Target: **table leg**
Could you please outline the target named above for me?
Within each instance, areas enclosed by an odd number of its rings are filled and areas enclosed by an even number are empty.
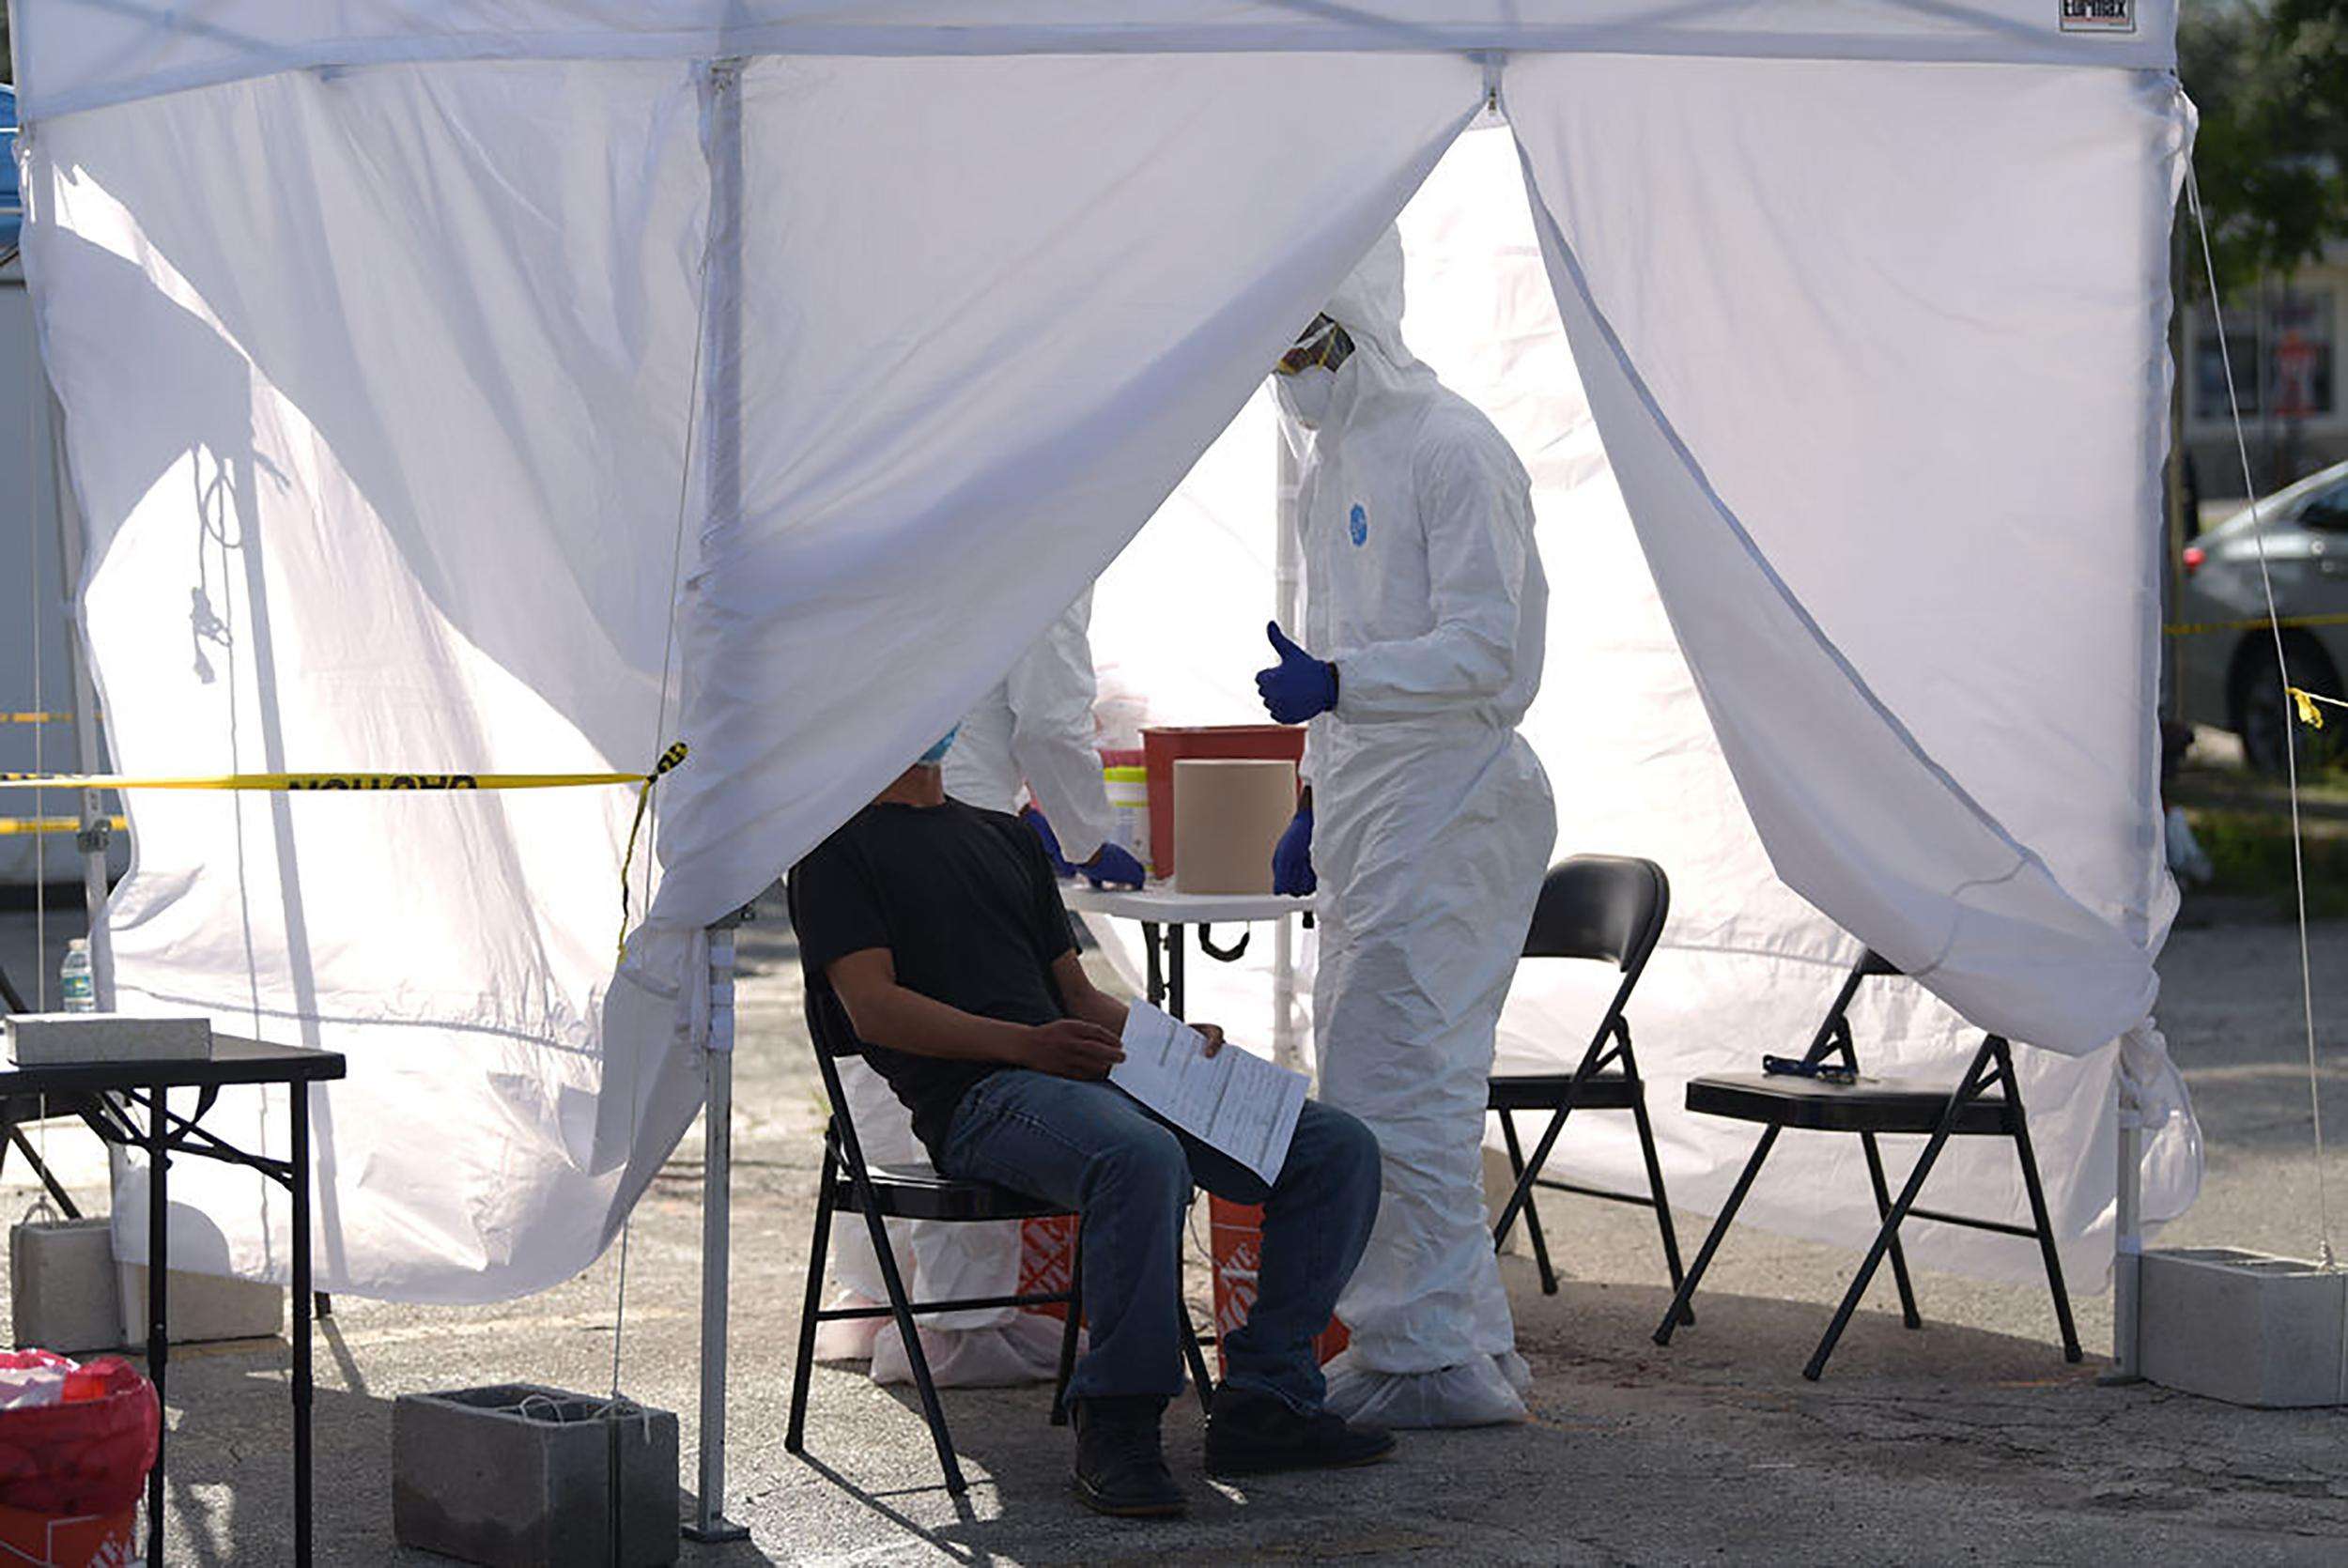
[[[1161,963],[1161,928],[1156,922],[1143,921],[1141,927],[1144,937],[1146,971],[1146,1000],[1152,1006],[1163,1006],[1166,992]]]
[[[163,1568],[164,1461],[168,1422],[165,1396],[168,1341],[166,1314],[167,1250],[167,1167],[165,1090],[161,1084],[149,1086],[150,1107],[147,1145],[149,1161],[148,1206],[148,1376],[156,1391],[161,1414],[155,1459],[148,1480],[148,1523],[147,1557],[149,1568]]]
[[[307,1082],[298,1080],[288,1084],[291,1113],[290,1176],[293,1259],[292,1301],[294,1318],[291,1347],[292,1365],[294,1518],[296,1561],[300,1568],[308,1568],[312,1560],[312,1413],[314,1379],[312,1350],[312,1249],[310,1203],[309,1097]]]
[[[1185,1017],[1184,972],[1185,964],[1185,928],[1179,923],[1166,926],[1167,969],[1166,1010],[1177,1019]]]

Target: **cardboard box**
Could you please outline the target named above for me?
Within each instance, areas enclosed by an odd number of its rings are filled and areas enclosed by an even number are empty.
[[[1185,894],[1228,895],[1270,895],[1273,891],[1273,853],[1294,813],[1298,795],[1296,766],[1282,759],[1183,758],[1174,763],[1176,891]]]

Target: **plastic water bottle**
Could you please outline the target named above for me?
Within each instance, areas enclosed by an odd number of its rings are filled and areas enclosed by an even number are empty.
[[[63,1009],[70,1014],[97,1011],[92,965],[88,940],[76,937],[69,942],[60,975]]]

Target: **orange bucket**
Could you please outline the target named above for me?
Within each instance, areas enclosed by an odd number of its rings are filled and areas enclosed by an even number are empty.
[[[1021,1257],[1017,1291],[1020,1295],[1067,1291],[1073,1283],[1077,1223],[1074,1214],[1029,1218],[1021,1222]],[[1066,1304],[1056,1302],[1027,1306],[1024,1311],[1065,1321]]]
[[[1228,1372],[1228,1357],[1223,1348],[1230,1334],[1244,1325],[1256,1300],[1260,1260],[1262,1209],[1259,1206],[1243,1205],[1210,1195],[1210,1244],[1213,1268],[1213,1297],[1218,1360],[1222,1370]],[[1319,1360],[1324,1364],[1346,1347],[1350,1337],[1342,1322],[1334,1317],[1314,1342]]]

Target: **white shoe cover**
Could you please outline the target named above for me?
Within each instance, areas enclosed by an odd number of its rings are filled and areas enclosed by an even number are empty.
[[[869,1360],[873,1356],[876,1336],[888,1320],[881,1317],[826,1321],[817,1326],[812,1357],[820,1363]],[[858,1308],[883,1305],[855,1291],[843,1288],[836,1290],[826,1305],[830,1308]]]
[[[1456,1428],[1521,1422],[1530,1419],[1522,1394],[1531,1387],[1530,1368],[1513,1352],[1477,1358],[1452,1367],[1419,1373],[1387,1373],[1354,1364],[1351,1351],[1328,1364],[1326,1407],[1346,1420],[1392,1428]]]
[[[1009,1322],[996,1327],[961,1330],[917,1329],[935,1383],[941,1388],[1003,1387],[1052,1382],[1057,1376],[1063,1329],[1059,1319],[1018,1311]],[[886,1319],[873,1347],[871,1376],[874,1383],[909,1386],[913,1381],[910,1361],[895,1323]]]

